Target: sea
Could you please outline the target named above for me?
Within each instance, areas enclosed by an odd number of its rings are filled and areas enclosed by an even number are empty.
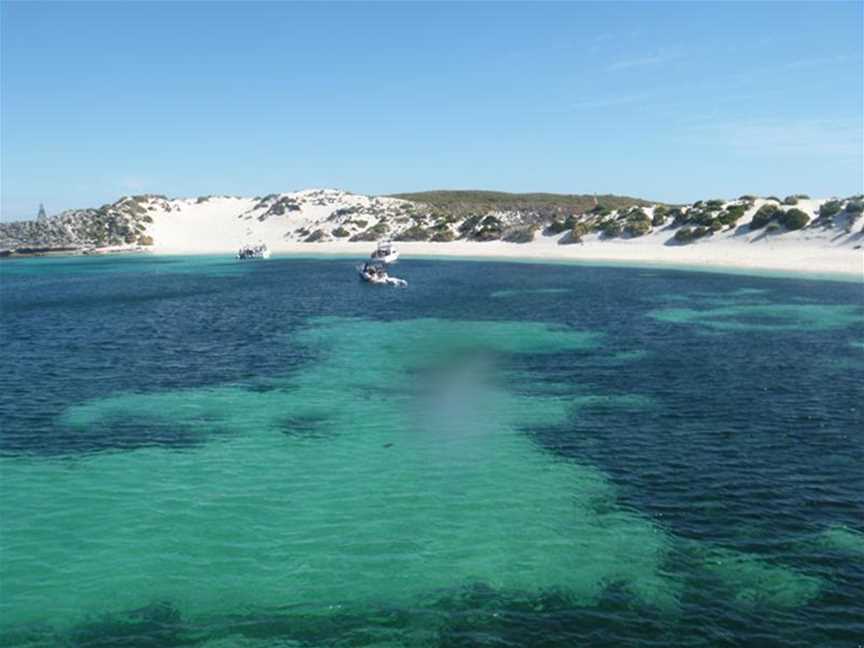
[[[354,258],[285,258],[240,262],[227,257],[107,256],[11,260],[0,263],[0,646],[140,647],[483,646],[781,647],[864,646],[864,283],[799,276],[759,276],[662,268],[405,259],[391,269],[407,288],[372,286],[358,280]]]

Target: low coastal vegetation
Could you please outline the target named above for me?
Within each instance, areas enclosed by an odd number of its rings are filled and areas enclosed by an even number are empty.
[[[90,248],[151,246],[158,243],[152,229],[157,216],[162,223],[187,213],[206,214],[210,210],[236,210],[232,217],[248,224],[248,233],[259,227],[278,228],[280,240],[302,242],[344,241],[371,242],[382,240],[448,242],[452,241],[529,243],[539,236],[554,237],[562,244],[662,236],[665,243],[687,244],[728,232],[728,236],[779,234],[810,228],[833,229],[850,234],[864,212],[864,195],[813,201],[805,194],[762,197],[745,193],[735,200],[709,198],[686,205],[664,204],[626,196],[574,194],[517,194],[483,191],[436,191],[371,197],[335,190],[321,189],[243,199],[224,196],[204,196],[188,199],[170,199],[160,195],[128,196],[99,208],[72,210],[41,220],[0,223],[0,252],[10,253],[37,250],[86,250]]]

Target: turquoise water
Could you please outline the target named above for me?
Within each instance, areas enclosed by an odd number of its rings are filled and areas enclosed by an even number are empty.
[[[218,258],[152,258],[14,261],[2,264],[5,374],[2,379],[0,620],[2,645],[622,645],[750,645],[853,644],[864,626],[862,419],[860,400],[864,363],[856,364],[864,334],[861,287],[857,284],[607,268],[408,261],[397,266],[410,288],[398,291],[360,285],[348,260],[286,260],[244,265]]]

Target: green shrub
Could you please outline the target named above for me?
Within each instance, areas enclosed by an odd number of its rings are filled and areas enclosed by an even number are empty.
[[[503,223],[496,216],[488,215],[481,220],[476,230],[472,233],[472,237],[479,241],[486,241],[495,240],[501,238],[503,231]]]
[[[794,194],[794,197],[800,200],[809,200],[810,196],[806,194]]]
[[[367,220],[359,219],[355,219],[357,220],[349,221],[361,229],[365,229],[368,225],[368,221]]]
[[[658,213],[655,209],[651,222],[653,227],[661,227],[665,225],[667,219],[666,217],[666,213],[662,212]]]
[[[753,195],[743,195],[739,197],[739,200],[745,202],[751,202],[751,203],[755,201],[757,197]]]
[[[783,200],[783,204],[792,206],[798,204],[798,198],[795,196],[788,196]]]
[[[683,227],[676,232],[674,238],[677,242],[686,244],[703,237],[711,233],[711,229],[703,226],[699,226],[694,228],[687,227]]]
[[[690,221],[693,223],[704,226],[710,226],[714,219],[713,213],[706,211],[697,211],[690,217]]]
[[[351,241],[376,241],[386,236],[389,231],[389,227],[384,222],[380,222],[375,225],[363,231],[356,234],[349,239]]]
[[[628,236],[633,237],[641,236],[650,231],[651,227],[652,221],[640,208],[629,213],[624,227],[624,231]]]
[[[727,226],[734,225],[743,215],[746,211],[747,207],[744,205],[729,205],[722,213],[718,215],[717,220],[723,225]]]
[[[677,226],[686,223],[686,216],[684,211],[680,208],[677,207],[670,210],[668,214],[673,220],[673,225]]]
[[[516,243],[530,243],[534,238],[537,226],[533,225],[527,225],[511,228],[506,231],[502,237],[504,241]]]
[[[603,235],[608,238],[612,238],[620,236],[624,230],[618,221],[609,219],[600,224],[600,228]]]
[[[570,231],[571,235],[573,239],[581,242],[582,238],[590,234],[591,230],[587,224],[583,222],[576,222],[572,227]]]
[[[819,213],[820,217],[828,218],[833,216],[842,210],[842,205],[840,201],[836,200],[832,200],[827,202],[820,206]]]
[[[860,215],[864,210],[864,202],[858,201],[849,201],[845,207],[845,211],[850,214],[855,214]]]
[[[333,236],[340,238],[344,238],[350,236],[350,232],[345,228],[340,226],[332,231]]]
[[[779,209],[776,205],[768,204],[763,204],[753,216],[750,225],[750,230],[756,230],[764,227],[777,216]]]
[[[455,237],[454,233],[449,229],[443,230],[439,230],[435,232],[431,239],[432,241],[437,242],[446,242],[453,241]]]
[[[305,238],[305,242],[317,242],[322,240],[325,236],[325,232],[321,229],[317,229],[310,234]]]
[[[677,242],[682,243],[688,243],[692,241],[694,237],[693,234],[693,230],[689,227],[683,227],[675,232],[674,238]]]
[[[429,231],[418,225],[411,226],[413,227],[408,228],[396,236],[396,240],[401,241],[424,241],[429,240],[431,234]]]
[[[718,211],[722,209],[725,204],[723,200],[716,199],[714,200],[709,200],[705,205],[706,210],[710,212]]]
[[[773,201],[779,204],[782,202],[778,197],[774,196],[769,196],[765,198],[766,200]]]
[[[461,235],[466,236],[475,229],[482,219],[482,215],[476,214],[466,218],[457,228]]]
[[[765,230],[766,234],[774,234],[779,232],[781,228],[780,224],[776,222],[771,222],[766,226]]]
[[[553,220],[546,228],[544,232],[548,235],[556,235],[564,232],[567,228],[564,220]]]
[[[801,229],[807,225],[810,219],[808,215],[803,211],[797,208],[793,208],[783,213],[779,217],[779,222],[789,230],[797,230]]]

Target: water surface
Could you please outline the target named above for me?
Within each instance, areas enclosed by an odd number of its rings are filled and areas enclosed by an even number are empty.
[[[273,260],[240,264],[222,257],[23,259],[1,264],[4,365],[0,386],[2,497],[0,501],[0,645],[146,646],[597,645],[621,646],[856,645],[864,634],[864,449],[861,401],[864,372],[864,313],[861,284],[625,268],[407,260],[396,267],[410,287],[399,291],[360,284],[349,260]]]

